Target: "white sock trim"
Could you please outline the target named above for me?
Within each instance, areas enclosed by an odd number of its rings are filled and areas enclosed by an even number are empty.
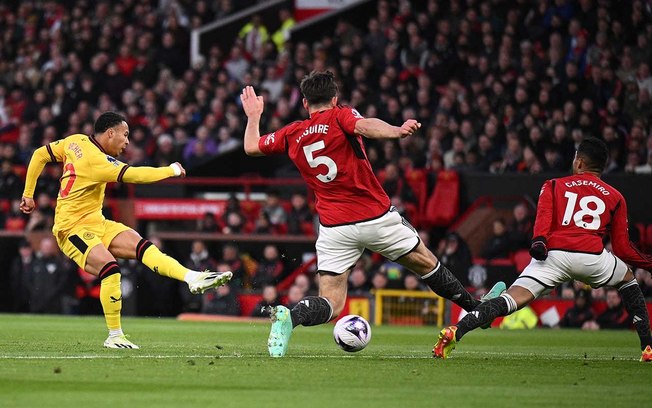
[[[188,269],[184,277],[184,281],[189,284],[197,278],[201,272],[190,270]]]
[[[503,297],[506,300],[508,308],[508,314],[510,314],[516,311],[518,307],[516,302],[515,301],[512,296],[506,293],[504,293],[499,296]]]
[[[109,337],[115,337],[124,335],[124,334],[121,328],[119,329],[110,329],[109,332]]]
[[[427,274],[422,276],[421,279],[424,280],[428,278],[434,274],[439,270],[441,266],[441,262],[438,262],[436,267],[430,272]]]
[[[636,279],[634,279],[624,284],[618,288],[619,291],[626,288],[636,285],[638,285],[638,283]]]

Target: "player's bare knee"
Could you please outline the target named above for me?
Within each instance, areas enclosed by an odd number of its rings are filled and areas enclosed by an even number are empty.
[[[628,268],[626,273],[623,279],[622,283],[626,283],[636,278],[631,268]]]

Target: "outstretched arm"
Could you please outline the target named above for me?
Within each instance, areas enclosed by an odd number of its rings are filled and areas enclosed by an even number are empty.
[[[243,109],[248,119],[244,137],[244,149],[246,154],[250,156],[261,156],[265,154],[259,148],[260,129],[259,131],[260,121],[264,108],[263,96],[257,96],[252,86],[248,86],[243,89],[240,98],[242,102]]]
[[[371,139],[390,138],[403,138],[412,135],[421,127],[422,124],[413,119],[410,119],[404,122],[400,127],[391,125],[381,119],[373,118],[359,119],[355,124],[355,133]]]
[[[59,148],[63,144],[59,142],[55,142],[36,149],[30,160],[28,167],[23,195],[21,200],[20,209],[23,213],[28,214],[32,212],[35,208],[33,197],[37,181],[43,169],[48,162],[59,162],[63,160],[63,155]]]
[[[118,181],[137,184],[144,184],[157,182],[172,177],[185,177],[186,173],[185,169],[177,161],[168,166],[164,167],[149,167],[145,166],[137,167],[133,167],[127,166],[124,171],[123,176]]]

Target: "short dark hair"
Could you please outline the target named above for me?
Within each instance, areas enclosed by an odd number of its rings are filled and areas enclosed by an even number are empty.
[[[125,117],[115,112],[109,111],[103,113],[99,116],[95,122],[94,127],[94,132],[96,135],[101,134],[105,132],[109,129],[119,125],[121,123],[126,121]]]
[[[312,71],[309,75],[305,76],[301,82],[300,87],[302,93],[309,105],[314,106],[324,105],[330,102],[333,97],[337,96],[338,92],[338,88],[334,74],[330,71]]]
[[[577,149],[577,155],[585,161],[590,170],[602,173],[602,172],[606,166],[609,156],[609,152],[606,144],[600,139],[593,137],[585,137],[580,143]]]

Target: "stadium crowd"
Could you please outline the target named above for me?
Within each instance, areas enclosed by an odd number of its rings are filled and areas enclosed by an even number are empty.
[[[424,126],[417,137],[393,141],[368,142],[367,151],[374,170],[383,175],[383,185],[396,203],[418,201],[404,177],[413,169],[424,169],[429,175],[429,191],[442,168],[462,172],[519,173],[568,172],[576,144],[588,134],[606,140],[612,155],[607,171],[652,174],[652,11],[648,1],[619,2],[606,0],[478,1],[378,1],[376,12],[362,28],[341,19],[331,32],[313,42],[283,42],[254,16],[228,50],[213,46],[200,63],[189,65],[189,31],[257,1],[120,0],[116,1],[50,0],[0,3],[0,199],[7,201],[0,220],[4,229],[49,230],[61,169],[53,167],[38,181],[38,211],[26,219],[18,210],[24,167],[36,147],[75,132],[91,134],[94,118],[104,110],[124,111],[131,127],[131,142],[123,159],[133,165],[165,165],[178,160],[190,168],[241,146],[245,121],[236,96],[244,84],[259,88],[268,104],[262,130],[270,131],[304,116],[298,82],[312,70],[332,70],[340,80],[340,102],[352,105],[364,115],[396,123],[415,116]],[[269,233],[312,233],[315,219],[304,197],[292,198],[292,210],[282,209],[272,195],[257,218],[248,221],[237,211],[228,211],[223,220],[207,215],[198,229],[204,231]],[[393,263],[362,262],[351,275],[351,291],[366,290],[372,287],[404,287],[402,272]],[[529,227],[498,220],[483,254],[485,258],[500,257],[522,247]],[[269,249],[255,257],[261,267],[241,276],[237,284],[260,289],[284,274],[277,250]],[[453,261],[461,238],[448,236],[433,248]],[[207,263],[212,257],[195,242],[187,262]],[[196,299],[180,300],[188,310],[202,310]],[[292,25],[291,14],[281,11],[278,26]],[[650,295],[652,283],[641,274],[640,281]],[[470,268],[470,253],[457,260]],[[461,275],[473,286],[473,274]],[[47,248],[40,248],[41,256],[49,257]],[[214,267],[228,261],[220,256]]]

